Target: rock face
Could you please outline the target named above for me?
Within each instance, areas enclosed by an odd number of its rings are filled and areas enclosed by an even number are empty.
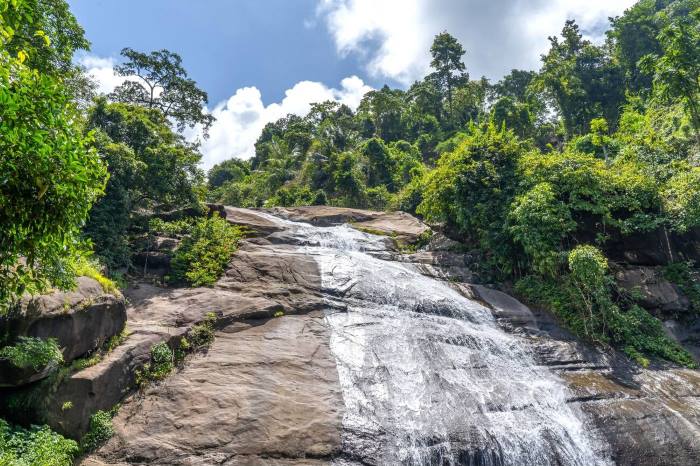
[[[1,324],[0,332],[18,336],[34,337],[44,339],[55,338],[63,353],[64,361],[69,362],[97,348],[108,339],[123,329],[127,319],[125,302],[123,297],[105,293],[98,282],[88,277],[78,277],[76,290],[65,292],[57,292],[24,299],[21,304],[19,311]],[[6,377],[10,374],[4,370],[0,378],[0,386],[16,386],[43,378],[49,372],[30,373],[18,378]]]
[[[623,269],[617,272],[615,277],[619,285],[631,293],[635,293],[639,295],[639,304],[657,314],[685,312],[689,307],[689,301],[678,289],[678,288],[667,280],[663,278],[660,268],[656,267],[633,267]]]
[[[482,300],[491,306],[497,316],[504,317],[513,330],[524,331],[524,335],[531,341],[540,361],[554,370],[568,383],[572,393],[571,401],[589,415],[608,443],[614,464],[634,466],[687,465],[700,464],[700,406],[696,403],[700,393],[700,371],[667,367],[642,369],[616,353],[602,353],[578,342],[567,332],[559,328],[549,315],[534,313],[516,300],[501,292],[474,285],[471,290]]]
[[[134,370],[148,359],[148,351],[156,341],[175,341],[209,312],[217,313],[216,338],[207,352],[194,354],[169,378],[127,398],[114,421],[116,434],[109,442],[82,462],[87,465],[159,464],[164,465],[348,465],[383,464],[377,455],[355,456],[346,447],[343,428],[348,411],[333,349],[328,320],[329,305],[342,314],[344,304],[324,293],[323,273],[298,238],[266,212],[228,207],[219,209],[229,221],[249,228],[252,234],[241,246],[215,287],[184,290],[165,290],[145,285],[131,291],[128,311],[130,335],[126,342],[98,364],[75,374],[55,403],[69,396],[88,399],[73,421],[64,415],[65,430],[84,432],[86,413],[111,407],[131,391]],[[499,290],[472,284],[477,278],[470,270],[471,257],[444,241],[433,241],[444,246],[411,254],[377,251],[378,258],[412,263],[420,273],[450,282],[454,290],[489,307],[500,325],[531,349],[535,359],[569,384],[570,402],[586,414],[605,443],[608,454],[617,465],[700,465],[700,376],[697,371],[668,367],[638,368],[617,353],[597,351],[577,341],[548,315],[531,309]],[[325,226],[350,222],[361,229],[379,231],[414,242],[429,229],[412,216],[331,207],[275,209],[273,213],[287,219]],[[479,465],[491,459],[476,455],[464,458]],[[382,372],[373,379],[381,389]],[[475,376],[489,368],[474,368]],[[672,303],[675,299],[664,299],[658,303]],[[352,295],[352,284],[344,291]]]

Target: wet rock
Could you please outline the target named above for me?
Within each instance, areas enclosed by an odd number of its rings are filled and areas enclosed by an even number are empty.
[[[414,217],[403,212],[383,212],[326,206],[315,206],[312,207],[276,208],[271,210],[275,214],[293,221],[310,223],[317,226],[330,226],[348,223],[359,229],[371,232],[381,233],[394,236],[400,241],[411,243],[415,242],[424,233],[430,231],[429,227]]]
[[[511,325],[533,329],[537,328],[535,317],[529,308],[514,298],[500,291],[480,285],[471,285],[470,287],[474,294],[476,299],[485,303],[491,308],[493,313],[496,318],[506,322]]]
[[[344,433],[342,421],[347,412],[332,351],[328,315],[341,319],[346,311],[339,307],[332,312],[327,308],[345,299],[361,299],[359,288],[350,282],[341,294],[323,297],[320,271],[314,258],[296,246],[303,243],[281,223],[256,210],[225,207],[227,221],[247,227],[254,236],[244,241],[215,287],[172,291],[143,285],[130,291],[129,326],[133,334],[101,363],[73,375],[67,393],[90,400],[77,414],[70,430],[84,430],[87,414],[129,394],[134,369],[148,359],[148,352],[155,341],[173,341],[212,310],[218,314],[216,338],[208,352],[189,357],[185,365],[167,380],[151,386],[142,394],[129,396],[115,420],[116,435],[101,449],[82,462],[87,465],[174,464],[271,465],[275,466],[383,464],[376,446],[385,440],[374,437],[375,430]],[[453,283],[450,287],[487,304],[500,323],[530,350],[538,365],[553,371],[570,386],[570,403],[587,413],[590,431],[600,435],[601,443],[617,464],[644,465],[698,464],[698,439],[700,384],[697,371],[663,367],[640,369],[618,353],[598,350],[574,339],[550,314],[525,306],[505,293],[481,286]],[[416,238],[427,228],[417,220],[399,215],[323,206],[274,210],[287,218],[326,226],[352,222],[370,230]],[[471,282],[477,278],[468,270],[474,261],[448,241],[436,240],[432,248],[399,256],[433,278]],[[464,461],[496,460],[482,445],[466,442],[472,425],[454,432],[450,442]],[[469,339],[455,340],[442,333],[430,342],[455,352],[480,351]],[[385,315],[375,322],[348,322],[348,334],[387,323]],[[371,393],[375,382],[380,386],[386,372],[371,372],[365,388]],[[434,311],[417,309],[422,325],[429,325]],[[389,251],[375,256],[383,260],[398,260],[399,254]],[[383,358],[406,356],[389,345]],[[486,374],[490,367],[471,367],[475,374]],[[367,284],[379,296],[386,290]],[[363,456],[348,456],[349,447]],[[452,374],[455,368],[449,365],[444,374]],[[436,443],[436,462],[441,459]],[[349,437],[357,444],[345,445]]]
[[[284,229],[283,227],[256,211],[251,209],[229,207],[225,206],[226,220],[234,224],[245,227],[247,228],[249,233],[264,236],[274,232],[281,231]]]

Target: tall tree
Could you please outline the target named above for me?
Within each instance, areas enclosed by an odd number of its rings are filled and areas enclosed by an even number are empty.
[[[0,223],[0,316],[24,292],[40,292],[50,286],[69,287],[74,281],[73,261],[80,247],[79,230],[94,200],[102,193],[106,176],[106,169],[96,152],[90,148],[90,138],[83,136],[78,123],[79,119],[71,94],[62,83],[67,72],[57,63],[64,59],[70,60],[73,49],[71,43],[52,42],[47,32],[38,28],[46,24],[43,20],[47,3],[28,0],[16,0],[4,3],[0,8]],[[67,24],[75,24],[75,20],[66,9],[65,2],[48,2],[66,15]],[[41,37],[39,42],[32,41],[31,37]]]
[[[466,53],[463,47],[456,38],[445,31],[439,34],[435,37],[430,50],[432,56],[431,67],[436,70],[432,75],[436,81],[446,97],[450,116],[452,116],[453,92],[454,88],[460,83],[468,81],[468,75],[465,71],[466,67],[462,60],[462,56]]]
[[[562,41],[557,37],[549,37],[551,46],[549,52],[542,56],[543,66],[538,81],[554,101],[563,120],[569,137],[586,134],[591,120],[598,117],[604,117],[613,127],[617,123],[621,104],[625,100],[622,69],[606,54],[605,48],[595,46],[583,38],[578,26],[573,20],[568,20],[562,31]]]
[[[204,108],[208,101],[207,93],[199,88],[194,80],[190,79],[182,65],[182,59],[178,54],[165,50],[154,51],[149,54],[136,51],[130,48],[124,48],[120,54],[126,58],[126,62],[115,67],[115,74],[126,77],[135,77],[139,80],[127,80],[110,94],[109,98],[114,101],[133,104],[158,109],[166,116],[176,121],[179,130],[201,124],[206,134],[214,119],[212,115],[204,112]]]
[[[689,112],[698,143],[700,145],[700,9],[690,17],[676,18],[667,26],[663,28],[658,37],[662,50],[663,55],[648,55],[642,59],[641,64],[642,68],[653,74],[654,91],[661,97],[668,101],[678,98],[682,100]]]

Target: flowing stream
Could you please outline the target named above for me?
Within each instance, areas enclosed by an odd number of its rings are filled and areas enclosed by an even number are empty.
[[[294,238],[318,263],[328,304],[326,319],[331,331],[331,350],[336,360],[345,406],[343,422],[343,449],[347,455],[335,465],[375,464],[380,465],[473,465],[477,466],[534,465],[592,466],[609,464],[605,445],[595,434],[582,412],[565,400],[571,395],[564,383],[546,368],[537,364],[526,341],[501,329],[488,309],[462,295],[446,282],[423,276],[410,264],[386,260],[388,238],[363,233],[348,226],[319,227],[276,219],[285,223]]]

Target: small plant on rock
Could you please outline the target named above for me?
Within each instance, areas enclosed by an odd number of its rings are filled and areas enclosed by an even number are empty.
[[[203,322],[194,326],[191,331],[189,336],[189,340],[193,347],[196,348],[208,347],[213,342],[215,329],[214,327],[217,317],[215,313],[211,312],[206,315],[206,316]]]
[[[83,438],[81,444],[81,448],[83,452],[89,452],[93,451],[103,444],[113,436],[114,430],[112,421],[113,413],[99,410],[90,417],[90,428],[88,432]]]
[[[39,370],[51,364],[60,365],[63,361],[63,356],[56,339],[51,338],[46,340],[32,337],[19,337],[16,345],[4,347],[0,349],[0,359],[6,359],[14,366],[22,369],[31,367],[35,370]]]
[[[151,348],[151,362],[145,364],[142,370],[138,370],[136,374],[136,379],[137,385],[142,386],[147,385],[149,381],[153,381],[162,380],[168,376],[172,371],[174,367],[174,356],[173,352],[165,342],[159,342]]]

